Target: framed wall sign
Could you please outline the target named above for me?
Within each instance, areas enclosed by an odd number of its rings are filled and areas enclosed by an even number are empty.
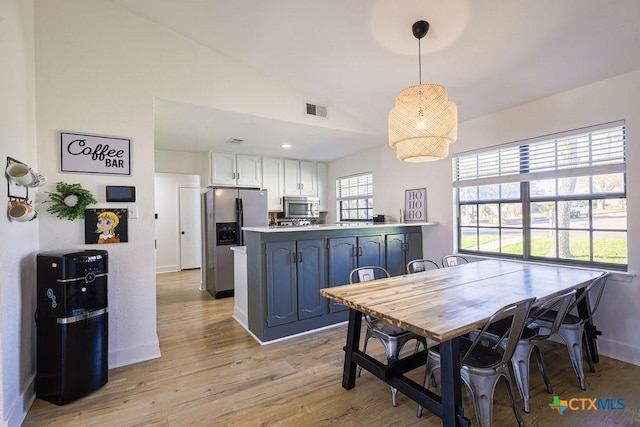
[[[131,175],[131,139],[65,132],[61,132],[61,172],[74,172],[104,174]]]
[[[422,222],[426,221],[427,204],[426,203],[426,188],[422,188],[420,189],[415,189],[405,190],[405,211],[404,218],[405,222],[415,221],[418,222]]]

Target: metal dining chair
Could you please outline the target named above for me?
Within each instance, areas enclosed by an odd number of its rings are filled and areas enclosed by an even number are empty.
[[[369,339],[374,338],[378,339],[382,344],[385,350],[388,365],[390,361],[397,360],[404,345],[409,341],[416,340],[416,346],[414,351],[417,352],[421,343],[426,350],[427,347],[426,338],[422,336],[392,325],[371,315],[365,314],[366,330],[363,352],[366,353]],[[350,284],[368,281],[381,278],[389,278],[390,275],[386,269],[378,266],[364,266],[351,271],[349,279]],[[395,408],[397,405],[397,389],[391,386],[392,396],[392,403]],[[362,367],[358,365],[356,376],[360,378]]]
[[[406,267],[407,273],[411,274],[414,273],[421,272],[434,269],[438,269],[441,267],[437,263],[431,260],[425,259],[416,259],[409,262]]]
[[[517,346],[511,359],[512,366],[517,386],[523,399],[525,412],[530,413],[529,396],[530,361],[531,354],[535,353],[537,365],[547,388],[549,395],[553,393],[552,387],[544,365],[543,358],[537,343],[547,339],[558,331],[563,320],[568,312],[569,307],[577,291],[571,290],[546,301],[538,307],[533,308],[517,344]],[[507,318],[494,323],[488,328],[486,336],[490,342],[495,343],[500,342],[500,347],[505,348],[508,342],[508,338],[503,338],[509,331],[510,323]],[[535,325],[536,320],[543,317],[553,317],[551,328],[542,328]]]
[[[529,315],[530,310],[535,298],[529,298],[505,306],[496,311],[488,320],[472,340],[465,337],[459,337],[459,344],[461,355],[461,378],[471,391],[479,426],[492,427],[493,405],[493,393],[500,378],[504,379],[513,411],[519,426],[524,426],[523,421],[515,400],[509,370],[509,365]],[[487,339],[486,334],[493,323],[504,319],[509,323],[508,332],[492,347],[486,347],[481,344]],[[427,386],[427,378],[433,376],[435,370],[440,368],[440,361],[439,346],[434,346],[428,350],[427,363],[423,386]],[[422,407],[418,406],[417,417],[422,416]],[[501,344],[502,339],[508,340],[505,346]],[[497,351],[498,346],[502,347],[503,351]]]
[[[455,266],[461,264],[465,264],[469,262],[465,257],[458,255],[447,255],[442,258],[442,266],[446,268],[446,267],[450,267]]]
[[[595,279],[588,285],[583,290],[568,308],[567,313],[559,327],[556,334],[550,334],[560,337],[567,347],[574,371],[579,380],[579,385],[582,390],[586,390],[583,365],[583,345],[586,345],[586,337],[584,334],[584,325],[591,320],[600,302],[606,281],[609,273],[605,273]],[[551,331],[556,314],[551,310],[538,316],[531,326],[536,327],[547,333]],[[594,301],[593,307],[589,306],[589,310],[585,319],[579,317],[571,314],[571,311],[581,303],[585,297]],[[591,355],[587,350],[587,361],[592,372],[595,372],[594,362],[591,359]]]

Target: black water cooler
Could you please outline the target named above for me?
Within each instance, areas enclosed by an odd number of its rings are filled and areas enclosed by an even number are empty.
[[[44,252],[37,255],[37,308],[36,315],[37,337],[37,369],[35,387],[37,397],[59,405],[65,404],[87,395],[106,384],[108,373],[108,316],[107,295],[108,251],[100,250]]]

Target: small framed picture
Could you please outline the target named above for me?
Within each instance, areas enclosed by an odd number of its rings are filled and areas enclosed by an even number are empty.
[[[128,242],[128,213],[127,209],[85,209],[85,244],[102,244],[121,243]]]
[[[405,190],[405,211],[404,218],[405,222],[423,222],[427,221],[426,216],[427,211],[426,194],[426,188],[422,188],[418,189],[413,189]]]

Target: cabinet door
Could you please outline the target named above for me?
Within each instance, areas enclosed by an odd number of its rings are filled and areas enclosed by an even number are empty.
[[[347,237],[343,238],[335,238],[329,239],[328,248],[328,254],[329,258],[328,262],[329,272],[329,287],[343,285],[349,283],[349,276],[351,271],[357,267],[357,257],[355,256],[357,240],[355,237]],[[329,311],[333,313],[339,311],[346,310],[347,307],[332,300],[329,303]]]
[[[237,155],[236,160],[237,171],[236,177],[238,186],[256,187],[260,188],[262,185],[262,167],[261,158],[257,156]]]
[[[284,194],[289,196],[293,196],[300,195],[300,179],[299,175],[300,169],[299,161],[295,160],[285,159],[284,162]]]
[[[282,159],[276,158],[270,158],[262,157],[262,188],[267,190],[268,206],[268,211],[275,211],[280,212],[283,210],[282,199],[284,188],[284,176],[283,172],[284,164]]]
[[[327,163],[316,163],[317,171],[317,194],[319,198],[319,212],[328,212],[328,203],[327,196],[328,198],[327,169]]]
[[[267,325],[270,327],[292,322],[297,320],[297,297],[296,274],[296,250],[295,241],[289,242],[275,242],[266,244],[266,252],[267,264],[266,268],[267,276]]]
[[[405,247],[405,264],[412,260],[416,259],[420,259],[423,257],[422,246],[422,231],[408,232],[405,237],[406,242]]]
[[[235,186],[236,184],[236,154],[216,153],[211,152],[210,155],[210,184],[214,185]]]
[[[391,275],[394,276],[405,274],[406,270],[406,263],[407,261],[405,255],[405,233],[400,233],[398,234],[390,234],[386,235],[386,249],[385,253],[386,261],[386,268]]]
[[[326,299],[320,295],[320,289],[325,288],[325,243],[324,239],[314,239],[310,240],[297,240],[297,273],[298,295],[298,316],[299,320],[320,316],[325,313]]]
[[[309,161],[300,161],[300,170],[299,174],[300,190],[300,195],[305,196],[318,196],[317,183],[317,177],[316,166],[315,162]]]
[[[364,236],[358,238],[358,266],[379,266],[384,267],[385,259],[384,241],[382,235],[376,235],[374,236]]]

